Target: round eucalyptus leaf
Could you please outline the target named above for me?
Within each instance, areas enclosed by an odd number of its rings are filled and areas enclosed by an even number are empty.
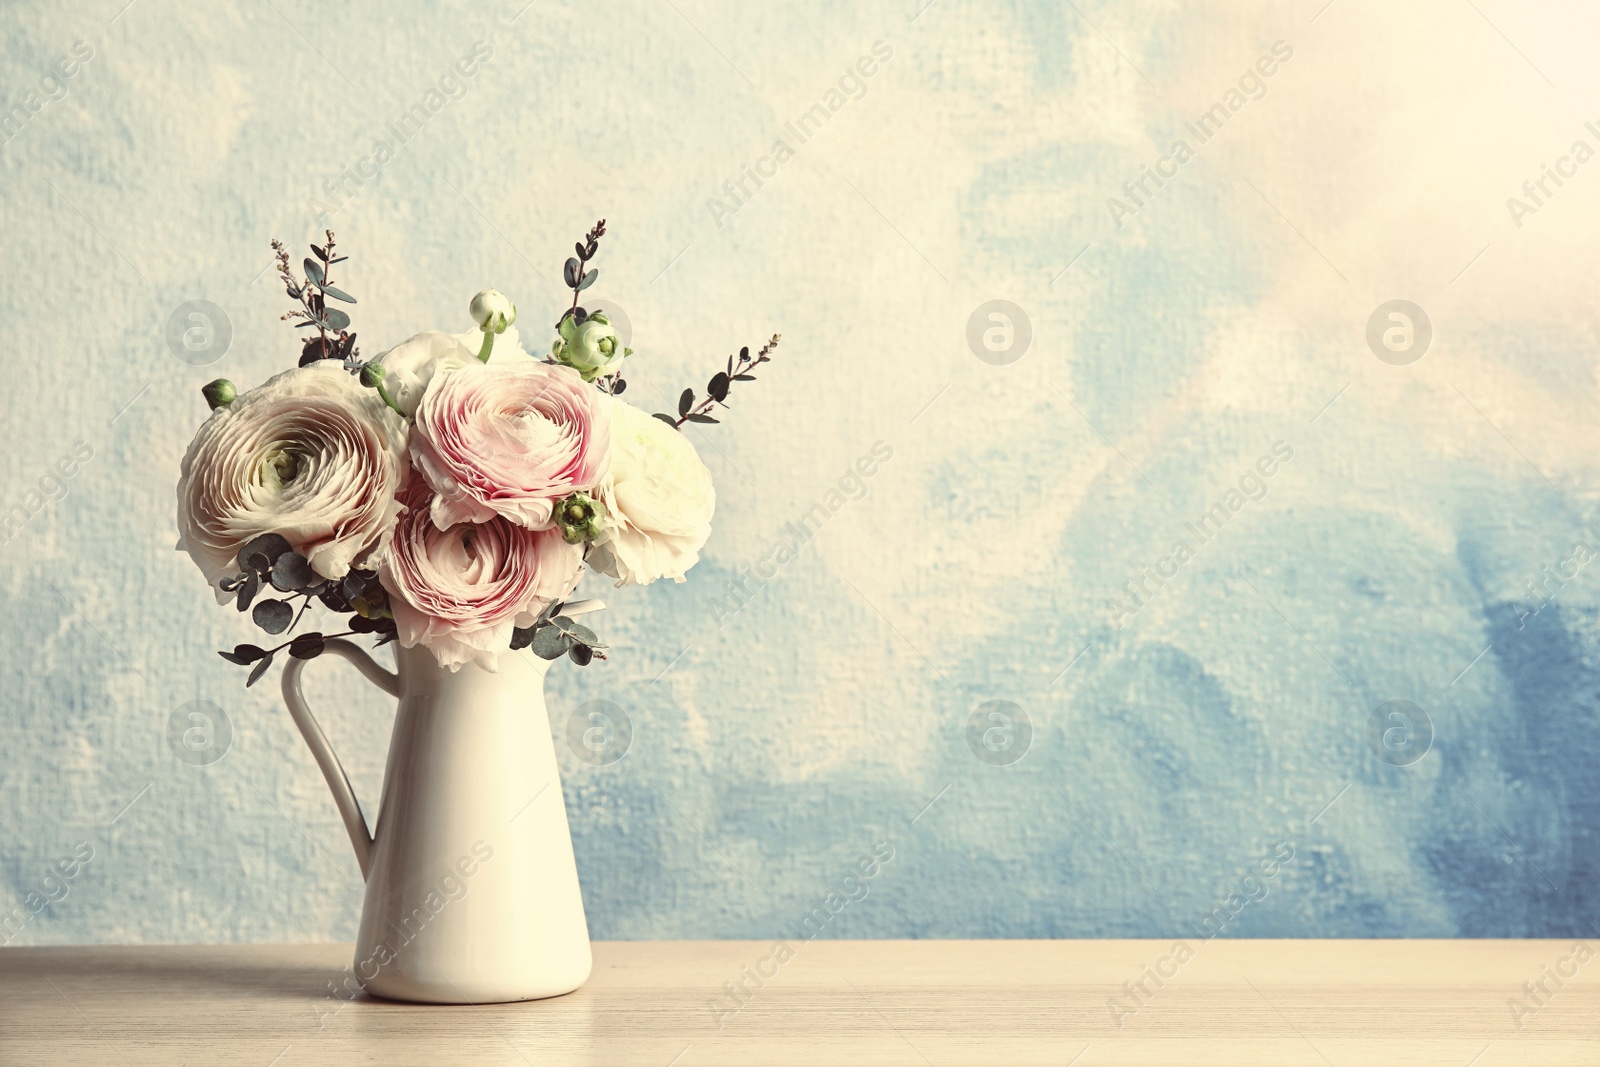
[[[277,533],[267,533],[254,538],[241,547],[238,556],[238,562],[242,570],[249,572],[267,572],[274,562],[284,553],[292,550],[286,539]]]
[[[294,613],[289,601],[268,599],[257,603],[252,612],[252,620],[268,633],[277,634],[284,632],[291,624]]]
[[[597,635],[589,628],[575,622],[570,616],[559,616],[553,621],[579,642],[590,644],[597,644]]]
[[[302,589],[316,582],[317,576],[306,559],[298,553],[291,550],[280,555],[273,564],[271,572],[271,581],[274,587],[282,591],[293,591]]]
[[[532,641],[532,648],[535,654],[546,660],[554,660],[565,654],[571,646],[571,639],[555,625],[547,625],[537,630]]]

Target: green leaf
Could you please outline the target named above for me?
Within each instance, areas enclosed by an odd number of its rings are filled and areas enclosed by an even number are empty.
[[[675,419],[669,415],[662,413],[654,413],[653,417],[662,421],[675,429],[678,427]]]
[[[274,661],[274,654],[269,653],[265,657],[258,661],[248,677],[246,683],[247,687],[251,686],[258,681]]]
[[[598,277],[598,269],[594,268],[585,272],[580,279],[577,287],[580,291],[589,288]]]
[[[323,266],[318,262],[308,257],[303,262],[304,273],[311,282],[319,287],[324,284],[325,274]]]
[[[597,635],[590,629],[575,622],[572,618],[565,616],[559,616],[553,621],[577,640],[587,644],[597,644]]]
[[[579,260],[575,258],[569,258],[564,265],[564,279],[568,288],[577,288],[579,283],[578,272],[580,265]]]
[[[272,634],[280,634],[288,628],[292,621],[294,612],[289,602],[284,600],[265,600],[256,604],[252,613],[253,621],[264,630]]]
[[[273,586],[280,591],[286,592],[300,590],[315,583],[318,579],[305,557],[291,550],[280,555],[272,566],[270,578]]]
[[[266,533],[258,536],[247,542],[239,551],[237,560],[241,569],[248,572],[265,573],[284,552],[290,551],[291,547],[285,538],[275,533]]]
[[[239,586],[236,601],[237,610],[241,612],[248,610],[261,587],[261,579],[258,573],[251,571],[244,578]]]
[[[531,643],[536,632],[534,627],[520,627],[514,628],[509,647],[514,651],[528,647]]]
[[[327,328],[334,331],[342,331],[347,329],[351,323],[350,316],[341,310],[327,307],[324,312],[324,322]]]
[[[554,625],[546,625],[537,630],[532,641],[532,648],[535,654],[546,660],[554,660],[565,654],[572,645],[571,638]]]
[[[718,424],[719,420],[708,415],[695,413],[689,413],[686,417],[687,421],[705,424]]]
[[[246,665],[257,661],[268,654],[265,650],[252,644],[239,644],[231,652],[219,651],[218,655],[230,662],[240,665]]]
[[[330,285],[322,285],[322,291],[324,295],[339,300],[353,304],[357,303],[357,300],[342,290]]]
[[[730,378],[726,373],[718,372],[707,385],[708,393],[715,401],[720,402],[726,399],[730,385]]]
[[[695,399],[695,395],[692,389],[686,388],[681,395],[679,400],[678,409],[679,415],[683,416],[687,415]]]
[[[289,649],[290,655],[298,659],[307,660],[314,658],[322,653],[325,648],[325,638],[320,632],[309,632],[296,636],[291,643]]]
[[[585,644],[574,644],[568,651],[569,658],[579,666],[586,666],[593,660],[593,650]]]

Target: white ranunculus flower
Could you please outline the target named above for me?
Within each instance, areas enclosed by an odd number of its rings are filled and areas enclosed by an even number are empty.
[[[461,363],[475,361],[482,345],[483,331],[475,328],[460,334],[430,331],[413,336],[371,360],[385,368],[385,385],[401,411],[408,416],[413,415],[435,371],[451,362]],[[497,338],[488,361],[489,365],[525,361],[531,358],[521,349],[517,328],[509,326]]]
[[[604,531],[593,544],[587,560],[592,568],[618,579],[618,585],[645,584],[668,576],[679,582],[699,558],[699,552],[709,538],[716,497],[710,474],[682,432],[622,401],[612,399],[610,471],[596,492],[607,511]]]
[[[212,412],[191,443],[183,461],[177,491],[178,550],[188,551],[222,601],[230,595],[217,590],[218,579],[239,573],[236,555],[244,543],[264,533],[280,533],[324,578],[342,578],[353,565],[372,566],[383,549],[401,505],[394,498],[408,470],[405,422],[336,361],[325,360],[281,373]]]

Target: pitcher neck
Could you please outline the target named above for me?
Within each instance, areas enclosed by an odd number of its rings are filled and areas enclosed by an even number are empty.
[[[406,649],[394,643],[396,665],[403,691],[413,691],[419,688],[431,689],[488,686],[499,684],[524,686],[530,684],[542,685],[551,663],[525,650],[516,651],[506,650],[496,657],[495,670],[489,670],[476,662],[469,662],[454,670],[441,666],[433,652],[421,643]]]

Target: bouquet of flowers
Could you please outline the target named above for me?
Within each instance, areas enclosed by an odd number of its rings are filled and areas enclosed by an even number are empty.
[[[295,308],[282,317],[307,330],[297,366],[242,394],[223,378],[202,389],[212,411],[186,451],[177,490],[179,540],[223,603],[231,601],[267,633],[283,639],[273,647],[242,643],[221,657],[250,668],[247,685],[259,680],[281,650],[303,660],[320,654],[329,638],[369,633],[409,648],[422,643],[451,671],[470,661],[494,671],[499,654],[528,647],[547,660],[566,655],[581,666],[606,655],[594,632],[560,612],[588,567],[629,586],[669,577],[681,583],[709,536],[716,497],[709,473],[680,429],[685,422],[713,423],[734,382],[750,381],[780,340],[776,334],[753,357],[746,347],[707,383],[703,397],[685,388],[675,414],[648,415],[622,400],[625,360],[632,355],[602,307],[579,306],[599,272],[590,264],[606,231],[603,219],[577,243],[563,273],[572,299],[555,324],[556,338],[542,360],[520,348],[515,305],[495,289],[478,293],[469,305],[475,327],[461,333],[427,331],[363,362],[345,305],[357,303],[331,277],[347,257],[337,254],[332,230],[296,275],[284,245],[274,240],[278,271]],[[312,602],[348,619],[343,633],[294,632]]]

